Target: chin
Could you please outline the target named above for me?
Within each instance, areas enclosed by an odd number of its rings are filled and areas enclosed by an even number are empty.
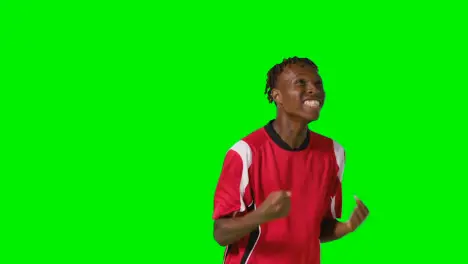
[[[303,118],[309,123],[315,121],[317,121],[319,118],[320,114],[318,113],[308,113],[304,115],[303,114]]]
[[[298,111],[296,112],[286,112],[286,115],[289,116],[290,119],[303,123],[309,123],[315,121],[319,119],[320,112],[318,111],[310,112],[312,111]]]

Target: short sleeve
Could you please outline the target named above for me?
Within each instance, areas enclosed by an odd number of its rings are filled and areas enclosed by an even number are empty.
[[[228,151],[225,157],[221,173],[217,185],[214,198],[214,208],[213,219],[217,219],[228,216],[232,216],[236,214],[245,212],[247,207],[253,202],[249,184],[249,169],[252,162],[252,153],[251,149],[247,143],[243,141],[239,141]]]
[[[334,141],[333,143],[334,147],[334,164],[335,169],[333,170],[334,174],[331,180],[329,192],[328,204],[327,207],[326,218],[332,218],[334,219],[342,217],[342,182],[344,170],[345,162],[345,152],[342,146],[338,143]]]

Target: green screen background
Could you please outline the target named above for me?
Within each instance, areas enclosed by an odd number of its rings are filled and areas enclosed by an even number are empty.
[[[465,258],[466,210],[466,115],[466,7],[460,2],[386,1],[306,1],[294,3],[200,2],[157,3],[153,1],[84,2],[80,1],[2,1],[0,5],[2,141],[1,179],[2,233],[1,263],[222,263],[223,250],[212,238],[213,195],[225,153],[235,142],[273,118],[275,111],[263,94],[268,69],[288,56],[308,57],[319,65],[327,94],[327,102],[319,121],[310,125],[311,129],[337,140],[347,150],[347,164],[344,177],[344,219],[348,218],[355,204],[352,195],[357,194],[369,207],[371,214],[357,232],[338,241],[322,245],[322,263],[463,263]]]

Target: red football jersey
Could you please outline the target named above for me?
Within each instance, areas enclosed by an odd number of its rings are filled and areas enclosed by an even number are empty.
[[[224,264],[320,264],[320,224],[324,218],[341,218],[342,192],[341,185],[345,159],[345,152],[341,145],[329,138],[310,131],[304,143],[298,149],[291,149],[279,136],[275,131],[271,120],[266,126],[252,133],[238,142],[227,152],[215,194],[213,219],[224,217],[240,216],[253,210],[262,204],[271,192],[282,190],[291,191],[291,208],[287,217],[263,224],[250,234],[239,241],[225,248]]]

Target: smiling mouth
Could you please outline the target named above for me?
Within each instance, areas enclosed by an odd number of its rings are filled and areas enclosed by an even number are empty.
[[[306,100],[305,102],[304,100],[304,105],[309,108],[312,108],[317,109],[321,107],[321,104],[319,100]]]

